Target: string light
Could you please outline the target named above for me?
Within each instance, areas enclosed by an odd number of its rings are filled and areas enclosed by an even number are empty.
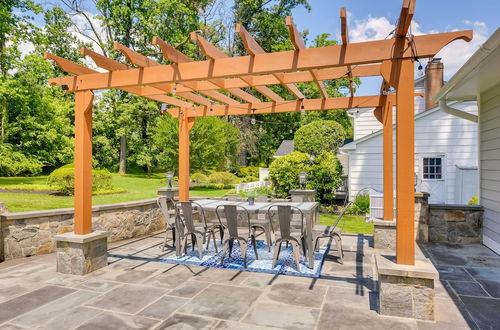
[[[176,86],[175,84],[172,91],[172,95],[174,95],[175,97],[176,93]]]
[[[254,125],[256,124],[257,120],[255,118],[251,118],[251,124]]]
[[[420,77],[424,76],[424,73],[422,64],[419,62],[418,61],[419,65],[418,68],[417,75]]]
[[[196,111],[196,109],[195,104],[192,104],[192,110],[194,114]]]
[[[213,107],[214,103],[212,100],[210,103],[210,115],[213,116],[214,116],[214,111]]]
[[[263,132],[263,128],[261,125],[259,128],[259,132],[263,133],[261,132]]]
[[[301,98],[301,105],[300,107],[301,115],[304,115],[305,113],[305,108],[303,102],[304,102],[304,98]]]

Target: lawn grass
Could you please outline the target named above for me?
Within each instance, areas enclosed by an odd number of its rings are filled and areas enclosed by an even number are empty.
[[[118,188],[126,190],[126,192],[112,194],[93,196],[92,201],[93,205],[109,204],[153,198],[157,196],[157,188],[165,186],[164,175],[154,174],[150,177],[144,174],[134,174],[124,175],[112,174],[113,184]],[[20,193],[0,193],[0,202],[4,202],[7,206],[10,212],[18,212],[62,208],[69,208],[73,207],[73,197],[69,196],[56,196],[44,194]],[[47,176],[38,176],[36,177],[0,177],[0,187],[4,189],[19,189],[19,185],[42,185],[46,184]],[[194,188],[190,194],[194,197],[217,197],[224,196],[230,189],[224,189],[217,190],[209,189],[198,189]]]
[[[344,229],[341,231],[344,233],[369,234],[373,234],[374,230],[374,226],[373,223],[369,223],[365,221],[365,216],[348,215],[344,215],[338,226]],[[331,225],[338,215],[330,214],[320,214],[320,218],[319,222],[323,225]]]

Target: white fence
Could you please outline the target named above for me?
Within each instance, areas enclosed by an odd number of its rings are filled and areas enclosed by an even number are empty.
[[[371,222],[375,219],[383,219],[384,215],[383,194],[382,192],[371,192],[369,196],[370,196],[370,207],[369,218]],[[396,201],[394,197],[394,206],[396,205]],[[395,215],[395,207],[394,209],[394,217]]]
[[[236,194],[237,193],[244,191],[249,191],[257,189],[262,187],[266,187],[270,185],[270,181],[257,181],[253,182],[250,182],[238,184],[235,186],[236,190]]]

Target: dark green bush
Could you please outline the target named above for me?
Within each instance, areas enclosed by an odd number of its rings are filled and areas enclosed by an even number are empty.
[[[0,176],[14,176],[23,175],[32,176],[41,173],[43,167],[43,163],[35,159],[27,157],[22,153],[13,149],[12,145],[4,143],[0,143]]]
[[[342,166],[334,154],[329,152],[323,152],[313,159],[308,154],[299,152],[294,152],[274,160],[270,167],[269,177],[274,187],[277,197],[285,197],[289,195],[289,191],[293,189],[300,189],[299,179],[298,177],[301,171],[307,172],[308,177],[307,189],[317,189],[317,200],[323,202],[331,201],[333,196],[332,191],[341,185]]]
[[[350,208],[349,211],[350,214],[362,215],[368,213],[370,208],[370,198],[368,194],[361,194],[356,197],[356,198],[354,202]]]
[[[210,174],[208,178],[208,182],[214,184],[218,184],[229,185],[236,184],[240,182],[240,180],[237,176],[232,173],[226,172],[215,172],[211,174]]]
[[[73,195],[74,191],[74,168],[67,167],[65,168],[63,167],[53,171],[48,177],[48,182],[49,186],[63,195]],[[92,170],[92,191],[98,193],[101,191],[111,191],[114,187],[112,183],[112,177],[110,172],[106,170]]]
[[[303,152],[315,156],[319,155],[321,152],[325,151],[335,153],[345,140],[345,133],[343,127],[338,122],[330,120],[317,120],[301,127],[296,131],[294,139],[294,145],[295,151]]]

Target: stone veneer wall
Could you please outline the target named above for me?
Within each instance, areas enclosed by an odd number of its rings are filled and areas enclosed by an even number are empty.
[[[464,244],[479,243],[482,241],[482,232],[483,210],[482,206],[438,204],[429,204],[428,240],[432,242],[443,242]]]
[[[0,261],[5,260],[54,252],[56,248],[54,236],[60,234],[73,231],[74,208],[60,209],[28,212],[6,213],[0,215]],[[165,220],[157,206],[155,199],[114,204],[93,206],[93,230],[108,231],[108,242],[112,242],[153,233],[165,229]]]

